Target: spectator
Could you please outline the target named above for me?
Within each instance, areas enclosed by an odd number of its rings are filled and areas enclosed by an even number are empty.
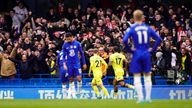
[[[165,59],[163,57],[163,53],[160,51],[156,53],[156,59],[153,64],[152,71],[154,71],[154,74],[157,75],[163,75],[162,72],[163,74],[166,68],[165,67],[166,63],[165,65]]]
[[[113,53],[112,49],[114,45],[118,45],[122,50],[124,47],[122,43],[122,38],[128,28],[134,23],[132,13],[136,7],[137,7],[135,3],[131,2],[132,5],[120,5],[114,8],[114,10],[109,8],[110,9],[99,8],[95,6],[90,6],[86,8],[86,12],[83,13],[76,8],[67,7],[60,3],[54,7],[52,7],[47,11],[47,15],[45,18],[41,17],[35,17],[35,14],[27,10],[26,6],[24,6],[22,2],[19,2],[18,5],[13,8],[13,11],[10,11],[10,16],[12,19],[12,28],[9,28],[8,24],[9,21],[7,17],[9,15],[2,12],[0,16],[0,49],[9,54],[12,50],[12,46],[16,40],[20,45],[17,50],[17,55],[15,60],[22,61],[22,55],[27,55],[27,61],[30,60],[31,56],[34,56],[33,60],[29,62],[31,63],[33,61],[34,74],[50,74],[51,63],[53,64],[50,59],[55,57],[48,55],[51,53],[56,55],[53,56],[57,56],[56,51],[60,50],[65,39],[66,38],[62,35],[69,31],[72,32],[76,39],[82,43],[83,50],[88,53],[87,60],[89,60],[89,54],[91,55],[90,49],[95,48],[93,47],[99,48],[99,52],[107,61],[109,54]],[[188,7],[184,6],[175,6],[168,4],[164,5],[159,1],[155,1],[152,3],[157,5],[152,6],[147,3],[143,8],[145,16],[145,22],[152,25],[155,29],[161,36],[163,40],[161,47],[159,47],[159,52],[162,52],[162,57],[165,62],[165,71],[174,67],[174,66],[178,66],[180,60],[181,54],[177,53],[182,50],[180,49],[185,49],[191,58],[191,62],[192,60],[191,42],[192,38],[192,14]],[[156,64],[159,59],[154,57],[154,63]],[[131,54],[125,55],[130,58]],[[109,73],[112,71],[108,69]],[[48,66],[46,62],[49,64]]]
[[[13,49],[11,53],[9,53],[6,51],[0,54],[0,59],[1,67],[1,71],[0,76],[1,74],[2,78],[9,79],[13,79],[15,77],[16,73],[16,68],[14,63],[8,59],[9,56],[13,58],[15,58],[16,54],[16,50],[18,47],[18,43],[16,43],[14,48]]]
[[[59,20],[59,16],[55,13],[54,8],[50,8],[48,13],[47,16],[48,21],[53,22],[57,22]]]
[[[17,60],[13,58],[9,57],[9,61],[10,60],[18,65],[21,76],[19,76],[23,79],[28,79],[32,77],[33,71],[33,61],[32,61],[34,57],[29,58],[28,55],[23,54],[21,58],[21,60]]]
[[[179,56],[179,62],[181,65],[181,69],[182,69],[180,73],[182,76],[184,81],[185,81],[189,78],[188,77],[192,75],[191,72],[191,61],[189,53],[186,51],[187,50],[183,48],[182,47],[181,52]]]
[[[11,10],[13,11],[10,11],[10,15],[12,19],[13,23],[12,24],[12,28],[13,30],[17,30],[19,33],[21,26],[21,22],[17,15],[16,16],[15,10]]]
[[[50,74],[55,75],[56,75],[56,55],[52,52],[54,51],[49,51],[48,54],[48,56],[45,60],[48,67],[48,70]]]
[[[23,23],[24,24],[28,18],[28,11],[26,7],[25,7],[23,2],[19,2],[18,5],[13,8],[14,12],[15,11],[17,18],[18,16],[19,21]]]
[[[8,31],[9,30],[8,26],[4,17],[5,16],[0,14],[0,31]]]

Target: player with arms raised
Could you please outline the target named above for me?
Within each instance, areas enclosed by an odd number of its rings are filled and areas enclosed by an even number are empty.
[[[113,80],[114,90],[114,98],[117,98],[118,86],[118,84],[122,86],[121,87],[131,88],[134,89],[134,86],[131,85],[124,82],[124,73],[123,64],[125,64],[125,70],[127,67],[128,62],[124,55],[120,53],[121,49],[116,46],[114,48],[114,54],[111,54],[109,60],[109,66],[113,65],[111,66],[113,67],[115,74],[115,79]]]
[[[144,15],[143,17],[143,13],[141,10],[137,10],[135,11],[134,11],[133,15],[135,23],[134,25],[133,25],[127,30],[123,39],[124,45],[125,43],[125,47],[129,52],[133,53],[133,56],[130,65],[130,72],[133,73],[134,77],[134,84],[136,91],[137,89],[138,98],[137,103],[140,103],[144,101],[143,93],[142,90],[141,77],[141,73],[145,74],[144,75],[144,82],[146,94],[146,99],[145,97],[146,102],[151,102],[151,88],[152,84],[151,79],[151,52],[154,52],[157,48],[161,41],[161,39],[160,37],[154,30],[144,23],[143,24]],[[130,38],[132,39],[134,44],[133,48],[130,47],[128,43],[128,39]],[[156,40],[152,48],[150,48],[150,39],[152,38]]]
[[[99,91],[97,87],[97,85],[99,86],[105,95],[105,96],[109,96],[107,89],[104,86],[102,80],[102,76],[105,75],[106,75],[107,65],[107,64],[102,57],[101,57],[96,53],[98,53],[98,49],[93,49],[93,51],[94,55],[90,58],[90,64],[89,75],[88,73],[89,77],[91,76],[91,72],[93,72],[93,74],[92,87],[97,96],[97,98],[99,98],[100,100],[101,97],[99,93]],[[104,67],[106,68],[103,68]]]
[[[83,65],[83,69],[86,70],[87,66],[86,65],[84,54],[82,50],[82,48],[80,42],[76,41],[72,34],[70,33],[66,33],[65,38],[66,36],[66,41],[63,45],[62,49],[63,53],[63,58],[67,58],[63,61],[64,68],[68,73],[69,83],[68,98],[71,98],[71,94],[73,98],[77,98],[76,95],[76,93],[74,81],[74,77],[76,77],[78,82],[77,86],[78,90],[78,94],[80,94],[80,92],[82,85],[82,78],[81,73],[82,75],[81,64],[80,59],[78,55],[80,53]]]

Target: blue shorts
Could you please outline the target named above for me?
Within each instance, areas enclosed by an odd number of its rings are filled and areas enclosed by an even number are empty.
[[[82,71],[80,63],[78,64],[67,64],[67,69],[68,67],[67,73],[68,71],[68,76],[69,78],[73,77],[73,78],[77,76],[81,76],[82,75]]]
[[[129,71],[134,74],[135,73],[147,73],[151,72],[151,56],[150,52],[147,51],[137,50],[133,53],[133,55],[130,65],[130,69]]]
[[[62,83],[64,83],[68,81],[68,74],[66,70],[65,71],[63,66],[60,66],[59,70],[60,72],[60,76]]]

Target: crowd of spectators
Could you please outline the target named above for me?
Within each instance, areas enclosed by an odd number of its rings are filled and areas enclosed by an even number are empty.
[[[113,53],[113,47],[116,46],[123,50],[122,38],[126,31],[134,22],[132,14],[137,6],[133,3],[128,3],[128,5],[120,5],[112,9],[106,9],[98,8],[93,5],[87,7],[85,12],[81,12],[78,8],[65,7],[66,4],[60,3],[56,6],[50,8],[47,12],[46,17],[37,17],[28,9],[26,7],[23,2],[18,2],[13,9],[8,12],[1,12],[0,17],[0,54],[1,70],[0,74],[2,78],[14,78],[17,73],[21,74],[21,79],[27,79],[35,76],[33,74],[48,74],[57,75],[57,54],[62,48],[65,38],[65,33],[70,32],[75,36],[77,40],[81,42],[86,58],[87,63],[89,67],[89,58],[92,54],[91,49],[95,47],[99,49],[99,54],[107,61],[111,53]],[[144,12],[145,18],[145,22],[155,29],[158,34],[160,35],[163,40],[157,51],[153,55],[153,70],[155,75],[167,76],[167,70],[171,70],[177,68],[176,70],[180,70],[176,75],[177,78],[183,75],[182,80],[186,80],[192,76],[192,68],[191,70],[192,58],[192,10],[184,5],[175,6],[173,5],[165,5],[159,1],[154,7],[149,4],[144,4],[142,9]],[[108,69],[108,75],[113,75],[112,69]],[[131,56],[127,53],[127,59],[130,60]]]

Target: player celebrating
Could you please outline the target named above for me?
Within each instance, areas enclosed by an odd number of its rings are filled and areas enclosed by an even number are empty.
[[[135,24],[130,27],[131,28],[127,30],[125,35],[123,39],[124,45],[125,43],[125,48],[133,54],[132,60],[130,64],[130,72],[134,74],[134,83],[135,89],[136,89],[138,94],[138,98],[137,103],[143,102],[144,97],[143,96],[141,80],[141,73],[145,74],[144,75],[144,82],[146,94],[146,99],[145,97],[146,102],[151,102],[151,88],[152,84],[151,79],[151,52],[155,51],[160,43],[161,41],[161,39],[159,35],[151,28],[147,25],[143,23],[143,18],[144,20],[143,13],[141,10],[137,10],[135,11],[134,11],[133,15],[135,23]],[[128,44],[128,40],[131,36],[132,40],[133,38],[134,48],[131,48]],[[156,41],[153,46],[153,48],[150,48],[150,41],[151,37],[155,39]]]
[[[91,74],[91,70],[93,73],[92,87],[97,96],[98,100],[99,99],[101,98],[99,92],[98,87],[97,89],[97,85],[99,86],[105,95],[105,96],[109,96],[107,89],[105,88],[103,84],[102,79],[101,79],[103,75],[106,75],[107,64],[102,57],[101,57],[97,54],[98,50],[96,49],[93,50],[94,55],[90,58],[90,65],[89,74],[88,74],[90,78]],[[103,68],[103,64],[104,66],[106,68]]]
[[[67,59],[64,59],[64,63],[63,63],[65,71],[66,69],[68,73],[69,83],[68,98],[71,98],[71,94],[73,98],[77,98],[76,95],[76,93],[74,81],[74,77],[76,77],[78,82],[77,81],[78,94],[80,94],[80,92],[82,85],[82,78],[81,74],[82,74],[80,58],[78,56],[79,52],[80,53],[83,65],[83,69],[86,70],[87,66],[86,65],[84,54],[82,50],[81,44],[77,41],[76,41],[71,33],[66,33],[65,38],[66,36],[66,41],[63,46],[62,48],[63,52],[63,58],[65,58]]]
[[[113,65],[111,66],[113,67],[115,74],[115,78],[113,82],[114,88],[114,98],[117,98],[118,86],[119,83],[121,86],[122,87],[130,88],[134,89],[134,86],[128,84],[124,82],[124,74],[123,63],[125,63],[125,69],[126,69],[128,61],[127,60],[124,55],[120,53],[120,47],[119,49],[116,45],[114,48],[114,54],[111,54],[109,60],[109,66]]]
[[[67,80],[68,82],[68,74],[66,70],[64,70],[63,63],[63,58],[64,60],[63,55],[63,51],[60,51],[58,54],[58,63],[60,74],[61,79],[62,83],[62,90],[64,94],[64,98],[65,97],[67,96],[65,94],[67,93],[66,84]]]

